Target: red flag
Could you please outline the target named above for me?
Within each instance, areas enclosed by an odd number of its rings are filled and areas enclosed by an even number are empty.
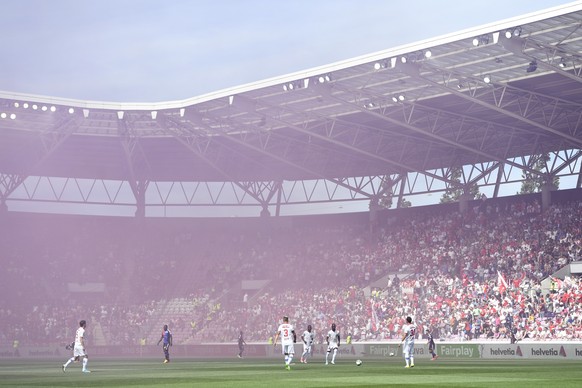
[[[500,293],[505,293],[507,289],[507,283],[504,278],[502,274],[498,271],[498,288]]]

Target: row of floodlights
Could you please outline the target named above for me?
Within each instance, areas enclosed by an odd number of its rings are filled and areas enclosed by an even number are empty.
[[[49,110],[52,112],[54,112],[57,110],[55,106],[51,106],[49,107],[45,105],[40,106],[36,104],[30,104],[27,102],[22,103],[22,104],[18,102],[14,102],[14,107],[17,108],[27,109],[30,108],[33,110],[37,110],[40,109],[40,110],[45,112]]]
[[[310,83],[311,79],[307,77],[306,79],[288,82],[283,85],[283,89],[286,91],[290,91],[298,89],[303,89],[308,87]],[[331,79],[331,74],[324,74],[313,78],[313,82],[320,84],[331,82],[332,78]]]
[[[44,112],[48,111],[52,112],[56,112],[57,111],[57,107],[56,106],[38,105],[33,103],[23,102],[22,103],[17,101],[13,104],[15,108],[28,109],[36,110],[40,110]],[[76,110],[72,107],[68,107],[70,108],[68,110],[69,114],[73,114]]]
[[[499,37],[501,32],[498,31],[491,34],[486,34],[475,37],[472,39],[472,43],[475,47],[484,45],[489,44],[491,37],[494,44],[498,43]],[[513,37],[517,37],[521,36],[522,29],[519,25],[518,27],[511,28],[504,31],[504,35],[506,39],[510,39]]]
[[[8,118],[14,120],[16,119],[16,114],[14,113],[9,113],[11,114],[4,112],[0,112],[0,119],[6,119]]]
[[[395,103],[401,103],[405,101],[406,97],[404,94],[399,94],[391,97],[391,100]],[[364,106],[365,108],[372,109],[376,108],[380,105],[376,103],[371,101],[364,104]]]
[[[410,61],[420,60],[424,58],[428,59],[432,57],[432,50],[426,50],[418,52],[409,54],[398,57],[396,57],[376,62],[373,64],[374,70],[379,70],[387,68],[395,68],[398,61],[404,64]]]

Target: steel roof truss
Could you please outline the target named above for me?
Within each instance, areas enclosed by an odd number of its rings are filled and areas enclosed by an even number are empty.
[[[548,126],[548,122],[552,122],[556,112],[561,116],[566,116],[571,119],[562,121],[566,124],[573,122],[579,122],[582,114],[582,105],[565,100],[501,84],[483,84],[481,88],[475,89],[474,93],[467,93],[453,86],[431,80],[426,74],[419,71],[415,76],[422,79],[429,84],[447,90],[451,93],[462,98],[542,130],[566,139],[573,144],[578,146],[582,145],[582,140],[572,135],[576,129],[569,125],[566,132],[560,131]],[[449,70],[423,64],[423,66],[432,71],[448,73]]]

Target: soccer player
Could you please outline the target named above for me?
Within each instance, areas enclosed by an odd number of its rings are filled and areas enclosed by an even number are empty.
[[[339,331],[336,331],[336,324],[332,322],[331,328],[326,337],[326,341],[328,345],[326,355],[326,366],[328,363],[329,353],[333,352],[331,364],[335,364],[335,358],[337,354],[338,349],[340,345],[340,336]]]
[[[73,350],[73,357],[69,358],[66,363],[62,365],[62,371],[65,372],[68,365],[73,362],[78,362],[82,357],[82,372],[87,373],[91,372],[87,369],[88,357],[85,348],[85,343],[84,341],[86,325],[86,320],[81,320],[79,324],[80,326],[76,332]]]
[[[311,348],[314,341],[314,333],[312,333],[312,326],[308,325],[306,331],[302,334],[301,338],[303,342],[303,348],[304,350],[301,357],[301,363],[307,363],[307,358],[311,353]]]
[[[427,327],[425,331],[427,338],[428,350],[429,352],[432,356],[431,361],[437,360],[438,356],[435,352],[436,346],[434,341],[433,336],[429,328]]]
[[[285,364],[285,368],[289,370],[291,369],[290,365],[294,355],[294,343],[296,343],[296,336],[293,325],[289,324],[289,319],[286,315],[283,318],[283,323],[279,325],[273,344],[274,348],[276,346],[278,338],[281,337],[282,350],[282,354],[284,355]]]
[[[400,343],[397,347],[401,347],[403,341],[404,343],[403,353],[405,358],[406,363],[405,368],[410,368],[414,367],[414,339],[416,332],[416,325],[412,321],[412,319],[409,315],[406,319],[406,324],[403,325],[403,336]]]
[[[157,344],[158,346],[163,340],[163,349],[165,357],[163,363],[170,363],[169,347],[173,345],[172,344],[173,340],[172,335],[168,328],[168,324],[163,326],[163,331],[159,340]]]
[[[238,358],[242,358],[244,350],[244,345],[246,345],[246,343],[244,340],[243,335],[243,331],[241,330],[239,334],[238,341],[238,345],[239,349]]]

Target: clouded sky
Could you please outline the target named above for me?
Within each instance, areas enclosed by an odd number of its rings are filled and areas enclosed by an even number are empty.
[[[480,2],[465,0],[268,0],[0,0],[0,90],[4,91],[97,101],[136,102],[158,102],[184,99],[359,56],[568,3],[563,0],[491,0]]]

